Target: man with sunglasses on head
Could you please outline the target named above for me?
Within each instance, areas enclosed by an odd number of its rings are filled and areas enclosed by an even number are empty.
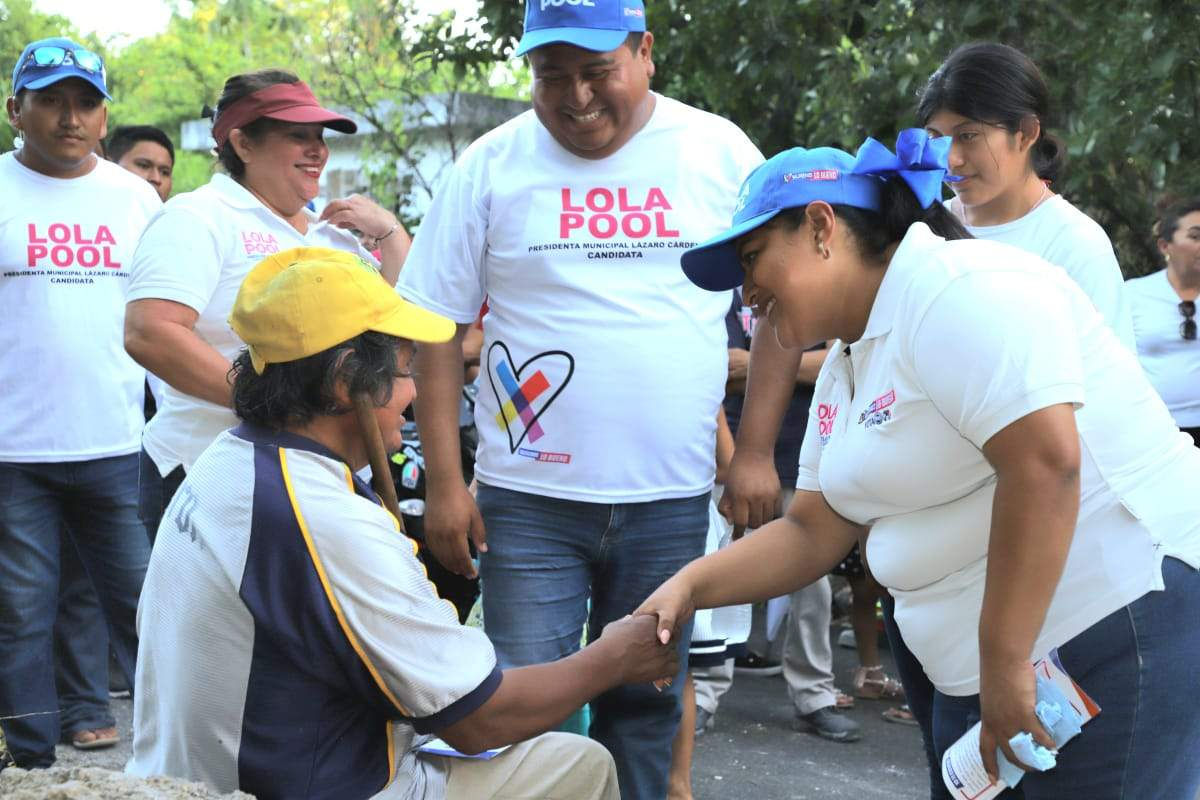
[[[533,75],[533,109],[483,136],[459,159],[425,218],[397,287],[403,296],[460,323],[454,342],[419,347],[417,416],[428,466],[425,535],[435,557],[456,573],[474,575],[467,538],[479,548],[486,630],[506,668],[554,660],[577,651],[585,624],[593,639],[606,622],[631,612],[675,567],[702,555],[713,483],[716,422],[726,380],[728,295],[705,297],[680,277],[680,248],[711,235],[732,213],[738,186],[763,157],[735,124],[651,91],[653,41],[642,0],[527,1],[525,30],[516,55],[527,56]],[[683,674],[662,694],[647,686],[622,686],[595,699],[590,731],[615,757],[623,797],[664,798],[672,741],[679,719]],[[487,295],[476,420],[479,432],[477,499],[463,483],[456,411],[463,378],[460,342]]]
[[[54,37],[29,44],[17,60],[6,105],[9,123],[21,137],[20,149],[0,156],[0,319],[0,385],[5,386],[0,417],[0,710],[7,747],[19,767],[50,767],[60,735],[80,748],[115,742],[119,738],[106,703],[106,651],[100,649],[94,687],[77,687],[85,697],[58,697],[51,644],[60,582],[60,544],[76,550],[97,591],[120,666],[131,683],[136,657],[135,612],[149,554],[149,540],[137,515],[138,457],[141,427],[144,371],[125,353],[122,342],[125,293],[133,251],[142,230],[162,203],[148,183],[94,154],[106,131],[108,94],[102,58],[71,40]]]

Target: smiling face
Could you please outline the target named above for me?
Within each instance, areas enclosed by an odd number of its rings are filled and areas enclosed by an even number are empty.
[[[752,307],[756,317],[767,322],[774,331],[781,346],[785,348],[806,347],[824,339],[825,335],[814,332],[813,300],[822,296],[820,271],[822,258],[812,236],[807,232],[808,224],[795,229],[786,223],[773,221],[754,230],[737,240],[736,245],[739,260],[745,273],[742,294],[744,304]]]
[[[934,137],[949,136],[953,138],[948,162],[951,174],[964,179],[950,185],[964,208],[985,211],[990,204],[1006,204],[1011,193],[1023,190],[1032,170],[1030,149],[1038,136],[1021,129],[1012,134],[1004,127],[967,118],[946,110],[941,110],[931,116],[925,126],[927,132]]]
[[[406,342],[396,348],[397,368],[398,374],[394,379],[391,397],[388,403],[373,410],[381,433],[385,450],[390,453],[399,451],[403,445],[402,436],[402,427],[405,421],[404,412],[416,397],[416,390],[411,371],[411,361],[415,350],[411,343]]]
[[[143,140],[138,142],[117,161],[118,165],[148,181],[155,189],[163,201],[169,197],[173,180],[173,159],[170,152],[163,146],[157,142],[149,140]]]
[[[577,156],[593,159],[603,158],[613,154],[636,134],[649,118],[654,106],[648,87],[655,70],[651,56],[654,36],[646,32],[636,53],[624,44],[611,52],[599,53],[564,44],[549,45],[530,51],[529,62],[533,71],[533,107],[540,121],[563,147]]]
[[[103,96],[88,82],[78,78],[68,78],[39,90],[23,90],[19,97],[9,98],[7,106],[10,124],[19,131],[24,142],[18,156],[22,164],[35,171],[55,178],[75,178],[88,173],[95,164],[94,150],[107,131],[107,111]]]
[[[319,178],[328,159],[329,151],[323,138],[324,128],[320,123],[291,123],[277,122],[269,127],[259,138],[247,137],[239,128],[233,131],[230,138],[239,157],[245,163],[244,185],[275,209],[286,216],[294,215],[319,193]]]

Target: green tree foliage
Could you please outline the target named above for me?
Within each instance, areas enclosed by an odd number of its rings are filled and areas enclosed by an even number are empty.
[[[1193,134],[1200,112],[1200,3],[1195,0],[1130,0],[1118,5],[1086,0],[1036,0],[1000,4],[979,0],[648,0],[649,29],[655,33],[656,90],[726,116],[743,127],[768,155],[797,144],[854,147],[868,134],[888,142],[899,129],[913,125],[916,98],[928,77],[956,45],[977,40],[1003,41],[1024,51],[1040,64],[1055,99],[1058,114],[1044,123],[1068,143],[1067,171],[1054,188],[1085,209],[1109,231],[1127,275],[1143,274],[1160,266],[1149,236],[1157,202],[1200,192],[1200,139]],[[522,28],[523,6],[508,0],[482,0],[485,29],[501,51],[508,52]]]

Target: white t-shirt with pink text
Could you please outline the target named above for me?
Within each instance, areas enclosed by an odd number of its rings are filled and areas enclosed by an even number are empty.
[[[655,94],[656,106],[648,123],[614,155],[598,160],[579,158],[560,146],[531,110],[485,135],[467,150],[441,188],[419,230],[396,288],[409,300],[464,324],[473,322],[486,295],[488,304],[476,420],[480,436],[476,472],[482,482],[516,491],[585,502],[639,502],[699,495],[712,488],[716,415],[724,393],[727,359],[725,319],[731,295],[703,291],[686,280],[679,263],[682,251],[729,227],[740,184],[763,157],[743,133],[727,120]]]
[[[143,369],[126,354],[123,344],[125,299],[134,248],[142,231],[161,203],[150,184],[103,159],[86,175],[71,179],[53,178],[26,168],[11,152],[0,156],[0,321],[0,462],[40,463],[82,461],[136,453],[143,422]]]
[[[224,357],[232,361],[244,346],[227,321],[243,278],[263,257],[295,247],[326,247],[354,252],[372,263],[377,263],[352,234],[317,220],[311,212],[307,234],[302,234],[260,202],[252,193],[226,175],[217,174],[204,187],[172,198],[145,231],[134,257],[128,300],[164,299],[185,305],[199,313],[194,332]],[[167,383],[156,416],[146,425],[142,445],[164,476],[181,464],[187,471],[199,455],[223,431],[238,424],[232,410],[182,392]]]

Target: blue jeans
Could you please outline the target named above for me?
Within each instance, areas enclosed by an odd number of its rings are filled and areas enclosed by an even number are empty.
[[[61,712],[60,723],[62,738],[69,739],[75,732],[115,726],[108,697],[109,639],[102,608],[97,594],[76,547],[70,536],[63,536],[60,545],[60,572],[58,610],[54,630],[54,653],[56,668],[56,687]]]
[[[143,448],[138,455],[138,464],[137,487],[138,491],[137,506],[138,515],[144,525],[151,544],[155,541],[158,528],[166,508],[179,488],[186,474],[181,465],[176,467],[165,477],[161,476],[153,460]]]
[[[1162,565],[1166,590],[1152,592],[1098,622],[1058,649],[1065,670],[1101,706],[1101,713],[1084,726],[1081,734],[1061,749],[1057,767],[1044,773],[1028,772],[1016,789],[1005,792],[1001,797],[1052,800],[1071,797],[1092,800],[1191,800],[1200,788],[1200,712],[1195,698],[1200,697],[1200,612],[1200,573],[1177,559],[1167,558]],[[959,736],[980,719],[979,696],[951,697],[937,692],[934,699],[934,738],[939,758]]]
[[[59,702],[55,685],[53,634],[59,596],[61,536],[69,536],[96,590],[122,671],[131,679],[136,663],[136,608],[151,548],[137,516],[137,455],[132,455],[77,462],[24,464],[0,462],[0,712],[9,749],[19,766],[36,767],[52,765],[60,731]]]
[[[478,504],[486,526],[488,549],[480,558],[484,623],[503,669],[554,661],[578,650],[586,620],[589,639],[597,639],[605,624],[628,614],[676,571],[703,554],[708,524],[709,493],[691,498],[613,505],[561,500],[479,485]],[[644,800],[665,797],[672,741],[679,723],[690,625],[678,640],[682,667],[670,690],[659,693],[649,684],[622,686],[602,694],[592,702],[591,736],[606,746],[616,761],[622,797]]]
[[[930,772],[930,800],[950,800],[951,796],[940,776],[940,764],[935,750],[933,738],[933,710],[935,689],[917,658],[907,646],[894,618],[895,601],[886,592],[881,601],[882,613],[889,648],[905,693],[905,701],[919,725],[923,746]]]

